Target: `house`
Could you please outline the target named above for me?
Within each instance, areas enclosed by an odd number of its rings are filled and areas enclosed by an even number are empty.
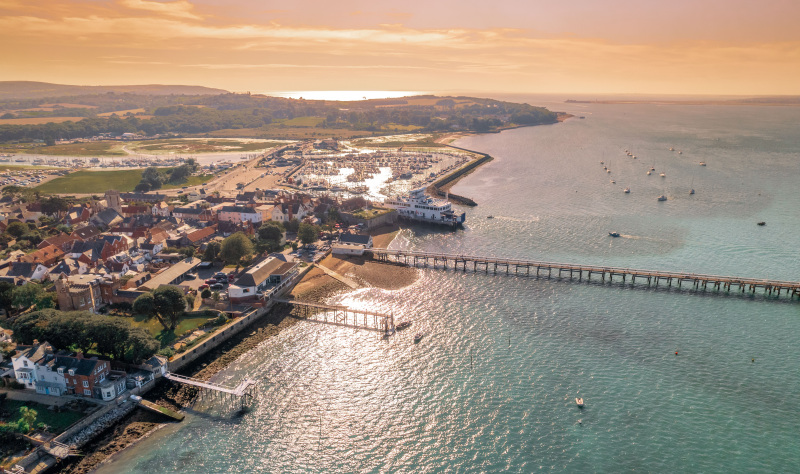
[[[121,214],[114,209],[109,207],[101,211],[90,218],[90,222],[96,226],[110,227],[122,221],[123,217]]]
[[[172,211],[172,216],[178,219],[187,220],[207,221],[213,219],[213,213],[207,209],[196,207],[175,207]]]
[[[59,373],[63,374],[66,389],[65,394],[70,394],[93,398],[101,398],[99,387],[106,379],[110,372],[110,362],[93,357],[89,359],[84,358],[80,351],[75,357],[54,355],[46,356],[37,366],[47,366]]]
[[[272,213],[272,220],[283,222],[287,222],[293,219],[301,220],[312,213],[313,208],[297,201],[289,203],[280,203],[274,206]]]
[[[121,252],[129,250],[128,238],[120,235],[100,235],[94,240],[89,241],[75,242],[69,252],[70,257],[78,259],[83,255],[87,257],[89,262],[94,264],[99,260],[105,260]]]
[[[139,215],[147,214],[151,212],[151,208],[148,206],[122,206],[121,209],[123,217],[129,217]]]
[[[101,232],[96,226],[89,225],[73,231],[72,236],[81,241],[86,241],[91,240],[95,238],[101,234]]]
[[[78,238],[72,235],[62,233],[58,235],[51,236],[43,240],[37,247],[37,248],[41,249],[48,246],[53,246],[58,248],[65,252],[71,248],[74,241],[79,240]]]
[[[217,216],[219,221],[231,222],[236,224],[245,222],[258,223],[262,222],[262,213],[250,207],[238,206],[222,206],[219,210]]]
[[[35,364],[41,360],[47,355],[53,353],[53,348],[48,342],[36,343],[34,345],[25,347],[11,358],[14,371],[14,376],[18,383],[22,384],[27,389],[35,389],[36,374],[35,371]]]
[[[14,262],[6,269],[6,273],[3,276],[14,279],[17,284],[23,284],[31,280],[43,280],[45,276],[49,273],[49,268],[39,263],[31,262]]]
[[[251,301],[258,298],[259,294],[271,287],[279,285],[290,279],[293,275],[297,273],[298,264],[291,262],[287,262],[283,254],[272,254],[248,268],[229,286],[228,291],[229,297],[231,302],[236,303]]]
[[[62,274],[54,281],[58,306],[61,311],[86,310],[94,312],[103,304],[100,286],[103,280],[103,276],[96,274],[68,275]]]
[[[58,247],[51,245],[46,245],[48,246],[41,247],[36,251],[26,255],[19,260],[23,262],[40,263],[49,267],[53,265],[66,254]]]
[[[333,255],[356,255],[361,256],[366,249],[372,248],[373,244],[372,237],[368,235],[361,235],[348,233],[340,235],[339,240],[331,246]]]
[[[88,268],[87,264],[71,257],[67,257],[49,269],[48,273],[50,280],[54,281],[62,274],[68,276],[86,273]]]
[[[201,229],[190,232],[184,232],[180,239],[179,238],[177,244],[182,247],[185,246],[197,246],[210,240],[217,232],[217,225],[212,225]]]
[[[147,243],[140,244],[139,249],[144,253],[152,257],[157,254],[161,252],[163,248],[163,243],[145,242]]]
[[[151,213],[153,216],[168,217],[171,211],[169,206],[163,201],[161,201],[154,204],[151,209]]]

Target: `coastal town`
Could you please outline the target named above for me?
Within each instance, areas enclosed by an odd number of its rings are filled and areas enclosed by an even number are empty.
[[[122,192],[110,189],[102,194],[40,195],[27,188],[49,172],[52,178],[67,177],[80,168],[21,171],[7,170],[0,208],[0,286],[7,329],[2,330],[1,395],[5,400],[0,426],[9,442],[2,455],[11,472],[38,472],[65,460],[137,407],[178,418],[179,404],[153,404],[141,397],[161,383],[178,390],[181,382],[191,384],[174,373],[204,357],[259,319],[272,321],[292,313],[280,300],[285,294],[318,301],[333,288],[372,285],[385,286],[413,280],[414,269],[375,270],[376,261],[364,266],[363,253],[374,245],[387,246],[403,220],[457,227],[464,223],[464,214],[456,214],[446,198],[448,184],[489,158],[459,150],[366,152],[329,139],[277,147],[232,165],[198,166],[194,159],[180,159],[180,166],[192,166],[192,175],[216,174],[203,184],[165,190]],[[398,194],[380,201],[365,183],[378,173],[385,176],[379,190]],[[384,320],[373,328],[390,335],[395,323]],[[393,282],[381,281],[393,273]],[[352,259],[362,263],[355,270]]]

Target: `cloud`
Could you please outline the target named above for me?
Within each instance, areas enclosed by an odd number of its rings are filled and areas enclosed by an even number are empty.
[[[163,2],[148,0],[119,0],[120,4],[130,9],[143,10],[174,17],[199,20],[203,18],[193,12],[194,7],[188,0],[180,0],[169,2]]]

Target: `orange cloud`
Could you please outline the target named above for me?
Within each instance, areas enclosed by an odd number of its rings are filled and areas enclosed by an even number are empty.
[[[160,14],[182,18],[195,19],[202,19],[202,17],[194,13],[193,14],[194,6],[186,0],[181,0],[169,2],[161,2],[146,0],[120,0],[119,3],[125,7],[138,10],[143,10]]]

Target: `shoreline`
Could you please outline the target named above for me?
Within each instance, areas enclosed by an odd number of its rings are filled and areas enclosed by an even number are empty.
[[[83,457],[56,467],[58,472],[81,474],[93,472],[101,466],[114,461],[115,457],[173,422],[166,422],[156,414],[138,408],[83,447]],[[254,322],[240,333],[192,363],[180,373],[202,380],[207,380],[268,339],[279,335],[282,331],[302,322],[293,316],[291,305],[276,304],[270,312]],[[371,286],[388,289],[398,289],[414,283],[420,276],[416,269],[377,262],[360,257],[341,259],[330,255],[319,263],[343,275],[348,275],[363,286]],[[297,284],[290,294],[295,299],[321,302],[337,294],[351,290],[348,286],[326,274],[320,269],[314,268]],[[198,392],[194,387],[169,383],[163,379],[144,396],[150,401],[174,410],[181,410],[192,405]],[[376,245],[387,247],[400,231],[399,225],[377,228],[371,234]]]

